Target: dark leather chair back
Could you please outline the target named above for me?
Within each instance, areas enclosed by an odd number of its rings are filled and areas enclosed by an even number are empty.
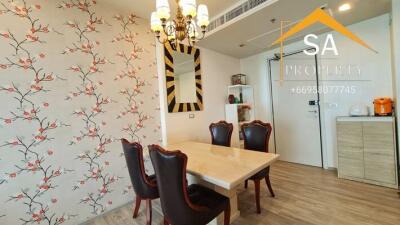
[[[140,196],[140,197],[144,199],[149,198],[153,198],[158,195],[157,184],[153,181],[149,179],[145,172],[143,156],[143,150],[142,146],[138,143],[131,143],[124,139],[122,139],[122,143],[125,157],[128,169],[132,184],[136,194]]]
[[[169,152],[156,145],[149,146],[151,160],[155,170],[160,196],[163,213],[170,224],[199,224],[192,221],[199,217],[195,211],[205,207],[200,207],[192,204],[187,193],[186,169],[187,163],[187,156],[179,151]]]
[[[231,146],[231,138],[233,130],[233,125],[230,123],[225,122],[227,121],[220,121],[217,123],[212,123],[209,127],[212,139],[212,143],[213,145],[217,145],[229,147]]]
[[[263,123],[262,121],[256,120],[252,122],[251,123],[243,124],[241,128],[244,140],[244,148],[248,150],[251,150],[265,152],[269,152],[268,146],[269,140],[270,137],[272,132],[272,128],[270,124],[268,123]]]

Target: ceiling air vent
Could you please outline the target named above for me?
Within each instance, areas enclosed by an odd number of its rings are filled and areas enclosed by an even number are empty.
[[[249,0],[244,3],[240,5],[229,11],[223,15],[211,21],[207,29],[208,33],[209,32],[226,23],[241,15],[250,10],[270,0]]]

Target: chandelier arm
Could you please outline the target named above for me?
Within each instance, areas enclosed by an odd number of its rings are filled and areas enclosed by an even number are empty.
[[[190,29],[192,28],[192,24],[191,21],[188,21],[186,25],[185,33],[186,39],[187,37],[190,41]]]
[[[188,40],[189,46],[194,47],[195,43],[195,37],[194,40],[191,36],[190,38],[190,29],[193,29],[193,32],[195,36],[196,30],[195,28],[196,24],[193,24],[191,20],[188,22],[187,29],[187,35],[186,35]]]
[[[176,29],[174,25],[168,25],[170,26],[164,25],[163,27],[163,31],[165,35],[169,36],[176,31]],[[172,28],[171,31],[172,32],[169,32],[170,28]]]
[[[165,44],[167,43],[168,39],[167,38],[162,41],[161,42],[161,37],[159,36],[158,35],[157,39],[159,43],[164,45]]]
[[[188,43],[191,48],[192,46],[193,48],[194,44],[190,37],[188,39]]]
[[[196,37],[196,33],[198,33],[196,29],[196,24],[191,22],[192,21],[188,22],[187,29],[186,31],[187,35],[186,35],[189,40],[193,39],[190,37],[190,32],[192,29],[192,31]]]
[[[199,38],[196,37],[196,40],[199,41],[204,39],[205,37],[206,30],[205,32],[205,30],[201,32],[202,34],[203,35]]]
[[[167,26],[165,25],[163,25],[163,33],[167,35]]]

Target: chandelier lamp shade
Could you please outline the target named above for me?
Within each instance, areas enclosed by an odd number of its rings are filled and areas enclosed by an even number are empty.
[[[156,0],[156,11],[151,14],[151,28],[159,42],[164,44],[168,41],[174,44],[181,43],[187,40],[188,45],[193,46],[198,41],[204,38],[208,24],[209,26],[209,15],[207,6],[201,3],[197,8],[196,0],[176,0],[177,6],[176,17],[170,20],[171,14],[170,8],[168,0]],[[197,24],[195,20],[195,19],[197,19]]]

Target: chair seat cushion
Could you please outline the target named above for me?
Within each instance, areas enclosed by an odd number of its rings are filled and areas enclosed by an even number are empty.
[[[188,186],[188,195],[192,203],[198,206],[201,206],[206,207],[210,209],[210,211],[207,216],[211,219],[210,221],[224,211],[230,203],[228,198],[214,191],[200,185],[195,184]]]
[[[268,166],[267,168],[263,169],[251,177],[250,180],[259,180],[263,179],[269,175],[270,167]]]

